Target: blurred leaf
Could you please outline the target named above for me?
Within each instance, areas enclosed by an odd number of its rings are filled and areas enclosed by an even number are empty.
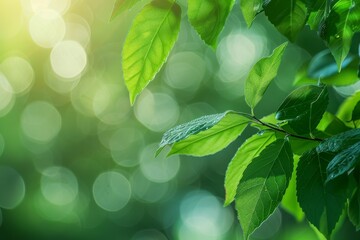
[[[325,11],[320,9],[320,10],[312,12],[310,14],[307,21],[307,25],[309,25],[310,29],[315,31],[319,30],[319,27],[322,22],[322,21],[324,17]]]
[[[311,133],[315,129],[327,107],[328,103],[328,94],[326,86],[318,87],[320,86],[309,85],[311,86],[305,86],[294,90],[284,101],[277,111],[276,116],[277,120],[287,120],[290,126],[296,133],[300,134],[304,134]]]
[[[116,0],[113,9],[111,19],[112,20],[119,15],[125,11],[130,10],[134,5],[143,0]]]
[[[340,106],[336,115],[337,117],[346,123],[352,120],[353,110],[354,112],[355,107],[360,100],[360,91],[353,94],[353,95],[344,100],[344,101]],[[349,126],[350,124],[351,123],[346,124]],[[352,123],[351,124],[352,126]]]
[[[293,168],[293,156],[289,142],[283,139],[279,139],[267,146],[247,167],[239,184],[235,201],[239,219],[243,230],[245,239],[259,227],[264,220],[266,220],[275,209],[281,201],[289,182]]]
[[[158,152],[166,145],[172,145],[169,155],[176,154],[181,154],[197,156],[203,156],[215,153],[221,150],[227,146],[239,136],[249,123],[249,117],[233,112],[224,112],[226,113],[204,116],[184,124],[178,126],[167,131],[164,135],[160,144]]]
[[[259,155],[265,147],[276,140],[275,133],[273,132],[265,132],[261,134],[256,134],[249,138],[242,144],[229,164],[226,172],[225,179],[225,205],[229,205],[233,201],[235,197],[238,185],[243,175],[243,172],[255,157],[259,156]]]
[[[360,119],[360,100],[355,106],[353,111],[352,112],[352,116],[351,120],[353,121],[358,120]]]
[[[260,59],[252,68],[245,82],[245,99],[247,104],[251,107],[252,111],[261,99],[269,85],[272,79],[276,77],[278,69],[280,65],[283,54],[288,43],[286,42],[275,48],[273,52],[270,56]]]
[[[235,0],[224,0],[220,1],[216,0],[192,0],[188,2],[188,17],[191,24],[206,43],[214,48],[216,47],[218,35],[219,35],[223,28],[227,18],[234,4]]]
[[[329,138],[328,138],[317,146],[316,150],[318,153],[327,152],[331,152],[336,153],[346,149],[360,141],[360,129],[351,129],[353,130],[346,131]]]
[[[337,65],[334,59],[328,50],[325,50],[315,55],[313,59],[308,64],[304,64],[301,68],[297,73],[294,83],[295,85],[310,84],[316,84],[320,81],[322,83],[329,85],[340,86],[344,86],[353,84],[358,81],[357,70],[358,64],[358,60],[352,56],[347,57],[342,64],[342,71],[338,73]]]
[[[294,216],[295,219],[299,222],[304,218],[304,214],[297,200],[296,193],[296,169],[298,164],[299,158],[299,156],[295,155],[294,158],[294,168],[289,184],[288,188],[287,188],[282,200],[281,203],[282,208],[286,210],[289,213]]]
[[[356,228],[356,232],[360,230],[360,191],[358,187],[355,193],[352,197],[349,202],[348,211],[348,215],[349,219],[353,224]]]
[[[297,169],[297,195],[299,203],[307,218],[316,228],[328,238],[329,238],[342,213],[347,198],[346,193],[347,189],[346,182],[343,178],[339,178],[326,184],[325,185],[326,175],[326,167],[329,161],[333,158],[334,154],[332,153],[319,153],[315,150],[308,152],[301,156]]]
[[[337,154],[330,162],[327,167],[327,176],[328,174],[327,181],[328,181],[332,180],[345,173],[346,173],[351,170],[359,163],[360,159],[360,142],[358,142],[353,145]]]
[[[340,72],[342,63],[348,54],[350,48],[353,35],[360,30],[360,2],[357,0],[356,1],[350,0],[337,0],[339,1],[334,1],[329,14],[325,21],[322,36],[327,43],[329,48],[335,59]]]
[[[125,42],[123,50],[123,62],[122,62],[125,81],[127,87],[129,91],[131,104],[133,104],[136,97],[156,75],[168,56],[178,36],[180,25],[181,9],[175,2],[166,0],[156,0],[144,7],[144,8],[135,19]]]
[[[325,133],[331,136],[334,135],[338,134],[342,132],[350,130],[350,128],[345,125],[346,124],[334,115],[328,112],[325,112],[323,116],[316,129]]]
[[[307,19],[307,14],[308,16],[306,5],[300,0],[272,0],[264,6],[265,14],[268,18],[271,23],[277,28],[279,32],[286,36],[289,40],[294,41],[299,32],[303,29]]]
[[[256,15],[261,11],[264,0],[248,0],[246,1],[240,1],[240,7],[243,15],[248,27],[250,28],[253,21]]]

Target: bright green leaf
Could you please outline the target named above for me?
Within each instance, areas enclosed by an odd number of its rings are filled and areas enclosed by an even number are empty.
[[[348,215],[349,219],[353,224],[356,228],[357,232],[358,231],[360,230],[360,191],[358,188],[355,193],[350,200],[348,210]]]
[[[319,153],[315,150],[308,152],[301,156],[297,169],[297,195],[299,203],[307,218],[318,230],[328,238],[329,238],[339,219],[344,208],[347,196],[347,189],[346,182],[343,178],[339,178],[326,184],[325,185],[326,177],[326,167],[330,160],[334,157],[334,153]]]
[[[224,0],[220,1],[216,0],[192,0],[188,2],[188,17],[191,24],[206,43],[214,48],[216,47],[218,35],[219,35],[223,28],[227,18],[234,4],[235,0]]]
[[[352,119],[353,112],[356,106],[360,100],[360,92],[356,92],[351,96],[346,99],[345,100],[338,108],[337,117],[346,123],[351,121]],[[351,126],[353,125],[352,123],[348,123],[347,126]]]
[[[325,22],[324,28],[322,32],[322,36],[327,43],[329,48],[335,59],[337,63],[339,71],[341,70],[341,65],[344,60],[348,54],[351,44],[352,38],[355,32],[359,31],[360,25],[360,2],[357,0],[356,1],[350,0],[339,0],[333,2],[330,13]]]
[[[246,240],[252,232],[259,227],[264,220],[272,213],[281,201],[289,182],[293,169],[293,154],[289,142],[283,139],[274,142],[269,145],[261,152],[259,156],[252,160],[252,161],[245,170],[238,186],[238,191],[235,201],[239,219],[244,233],[244,234]]]
[[[326,86],[319,86],[309,85],[297,89],[292,92],[284,101],[277,111],[276,116],[277,120],[287,120],[290,126],[296,133],[301,134],[307,134],[312,132],[320,121],[322,116],[326,109],[328,104],[328,92]]]
[[[167,131],[164,135],[160,144],[158,152],[166,145],[172,145],[169,155],[176,154],[181,154],[197,156],[203,156],[215,153],[221,150],[227,146],[239,136],[249,123],[249,117],[233,112],[226,112],[224,113],[205,116],[184,124],[178,126]]]
[[[144,8],[135,19],[125,42],[122,56],[123,58],[122,63],[125,82],[130,94],[130,101],[133,105],[136,97],[156,75],[167,58],[178,36],[180,25],[181,9],[175,2],[167,0],[156,0],[144,7]]]
[[[289,40],[294,41],[299,32],[302,30],[306,22],[308,15],[306,5],[300,0],[272,0],[264,6],[265,11],[265,15],[267,16],[269,20],[278,30],[280,32],[288,38]]]
[[[346,124],[334,115],[329,112],[325,112],[322,119],[321,120],[316,129],[323,132],[328,135],[332,136],[346,131],[351,130],[350,128],[345,125]]]
[[[353,111],[352,112],[352,116],[351,120],[354,121],[359,120],[360,118],[360,102],[358,102],[355,106]]]
[[[238,185],[243,175],[243,172],[253,159],[259,155],[265,147],[271,143],[276,140],[274,132],[265,132],[261,134],[256,134],[249,138],[242,144],[229,164],[226,172],[225,179],[225,205],[229,205],[234,199],[236,194]]]
[[[240,2],[240,7],[243,15],[248,27],[250,27],[256,15],[261,11],[264,0],[243,0],[241,1]]]
[[[337,154],[330,162],[327,167],[327,181],[329,181],[351,170],[359,163],[360,159],[360,142],[358,142],[353,145]]]
[[[281,206],[288,212],[294,216],[296,220],[300,222],[304,217],[304,214],[297,200],[296,193],[296,173],[295,168],[296,170],[299,159],[299,156],[294,155],[294,170],[291,177],[288,188],[287,189],[285,193],[281,202]]]
[[[112,13],[111,20],[125,11],[130,10],[134,5],[143,0],[116,0],[114,5]]]
[[[270,56],[260,59],[252,68],[245,82],[245,99],[248,105],[253,109],[258,103],[261,99],[269,85],[272,79],[276,77],[278,69],[280,65],[283,54],[287,45],[287,41],[276,48]]]

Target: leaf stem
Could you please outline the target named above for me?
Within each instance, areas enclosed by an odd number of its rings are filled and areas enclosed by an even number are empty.
[[[320,138],[311,138],[290,133],[281,128],[275,126],[262,121],[254,116],[251,117],[256,121],[254,122],[267,127],[278,132],[280,132],[292,137],[300,139],[312,141],[321,142],[324,140]]]

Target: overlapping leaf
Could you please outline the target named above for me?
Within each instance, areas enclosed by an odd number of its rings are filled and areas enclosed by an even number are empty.
[[[290,126],[296,133],[301,134],[307,134],[312,132],[320,121],[322,116],[326,109],[328,104],[328,94],[326,86],[321,86],[323,87],[311,85],[299,88],[293,91],[285,100],[282,104],[277,111],[276,116],[277,120],[287,120]]]
[[[294,41],[299,32],[302,30],[306,22],[308,14],[307,11],[306,4],[300,0],[270,0],[264,7],[265,13],[269,20],[278,30],[280,32],[288,38],[289,40]]]
[[[346,123],[351,121],[352,119],[353,112],[356,106],[360,100],[360,92],[356,92],[351,96],[344,100],[344,102],[339,106],[338,111],[336,115],[337,117]],[[346,124],[352,126],[354,125],[351,123]]]
[[[261,99],[269,85],[272,79],[274,79],[277,74],[281,61],[284,52],[287,45],[287,41],[276,48],[270,56],[260,59],[252,68],[245,82],[245,99],[248,105],[253,109],[258,103]]]
[[[323,27],[322,36],[327,43],[337,63],[339,70],[341,69],[341,64],[348,54],[350,48],[353,35],[360,30],[360,0],[339,0],[333,2],[330,13],[325,22]]]
[[[323,142],[317,146],[316,151],[319,153],[328,152],[337,153],[344,150],[357,143],[360,142],[360,129],[353,129],[336,135],[327,139]]]
[[[265,147],[276,140],[275,133],[273,132],[265,132],[261,134],[256,134],[249,138],[242,144],[229,164],[226,172],[225,179],[225,193],[226,191],[225,200],[225,205],[229,205],[234,199],[236,194],[238,185],[246,168],[251,162],[255,158],[262,152]]]
[[[325,184],[326,178],[326,167],[330,160],[334,157],[335,153],[319,153],[315,150],[312,151],[308,152],[301,156],[297,170],[297,196],[301,207],[305,214],[307,219],[328,238],[329,238],[342,213],[347,197],[346,193],[347,189],[345,178],[339,178]]]
[[[259,227],[262,222],[273,212],[280,202],[288,185],[293,169],[293,154],[289,142],[286,140],[280,139],[270,144],[261,152],[259,156],[252,160],[244,172],[238,187],[238,191],[235,201],[239,219],[244,232],[245,239],[247,239],[252,232]]]
[[[164,135],[160,144],[158,152],[166,145],[172,145],[169,155],[174,154],[181,154],[197,156],[203,156],[215,153],[221,150],[227,146],[239,136],[249,123],[249,117],[233,112],[226,112],[224,113],[205,116],[181,125],[167,131]]]
[[[135,19],[125,42],[122,54],[123,58],[122,62],[125,82],[130,94],[130,102],[134,103],[136,97],[155,76],[167,58],[177,38],[179,32],[181,12],[180,8],[173,0],[155,0],[144,8]]]
[[[240,7],[243,15],[248,27],[250,27],[256,15],[261,11],[264,0],[245,0],[241,1],[240,2]]]
[[[205,42],[207,44],[215,48],[217,43],[217,39],[224,26],[226,20],[234,4],[235,0],[224,0],[220,1],[216,0],[192,0],[188,2],[188,17],[190,22],[200,36]]]

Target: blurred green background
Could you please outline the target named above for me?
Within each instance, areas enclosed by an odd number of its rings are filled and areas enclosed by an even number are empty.
[[[165,159],[164,153],[155,159],[154,154],[163,132],[175,125],[203,115],[228,110],[249,111],[243,96],[243,84],[250,67],[260,58],[271,53],[272,49],[286,40],[260,15],[251,29],[247,29],[237,4],[234,8],[220,37],[217,50],[213,50],[205,45],[190,26],[184,11],[179,39],[164,66],[155,79],[137,100],[134,106],[130,107],[121,71],[121,51],[127,31],[140,6],[109,22],[114,1],[86,0],[0,0],[0,239],[127,239],[136,240],[243,239],[233,206],[223,207],[224,189],[223,184],[226,167],[240,143],[254,132],[248,131],[225,150],[215,155],[204,158],[176,156]],[[325,48],[314,32],[305,29],[296,44],[289,44],[280,72],[255,113],[260,117],[273,112],[293,87],[292,83],[297,69],[314,54]],[[318,239],[306,222],[298,223],[288,214],[279,208],[254,235],[252,239]],[[353,228],[347,222],[339,237],[353,236]],[[342,94],[352,94],[354,86],[337,90]],[[331,97],[334,106],[343,99],[333,92]],[[180,2],[186,8],[186,0]]]

